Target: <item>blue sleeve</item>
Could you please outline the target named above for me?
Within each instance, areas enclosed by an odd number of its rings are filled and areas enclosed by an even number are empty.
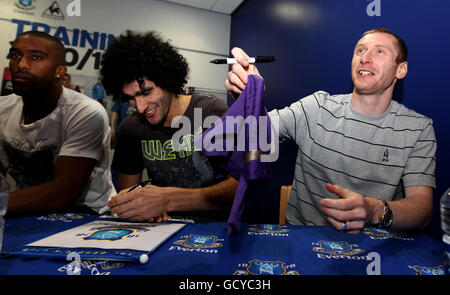
[[[112,107],[111,111],[114,112],[116,112],[120,114],[120,112],[121,106],[120,108],[121,103],[118,101],[116,101]]]
[[[96,98],[98,97],[97,93],[97,89],[95,84],[92,89],[92,94],[93,98],[97,99]]]

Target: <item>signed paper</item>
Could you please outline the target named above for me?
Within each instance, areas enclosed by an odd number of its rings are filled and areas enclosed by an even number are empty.
[[[133,223],[109,221],[94,221],[50,236],[27,245],[27,246],[40,247],[84,248],[117,249],[126,249],[142,251],[151,251],[168,238],[186,225],[185,224],[173,223]]]

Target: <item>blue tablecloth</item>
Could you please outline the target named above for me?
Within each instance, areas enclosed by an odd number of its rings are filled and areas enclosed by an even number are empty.
[[[423,234],[404,235],[368,228],[356,236],[339,232],[330,227],[293,226],[281,225],[260,225],[242,224],[240,234],[232,237],[227,236],[227,223],[198,223],[189,224],[170,238],[149,255],[148,263],[83,260],[81,266],[81,274],[146,275],[164,275],[168,274],[187,275],[234,275],[265,274],[283,275],[366,274],[378,260],[381,275],[402,275],[443,274],[443,245]],[[64,230],[98,219],[98,216],[73,214],[53,214],[42,216],[6,219],[4,243],[0,260],[0,274],[53,275],[66,275],[70,270],[70,262],[65,259],[26,258],[16,255],[27,244]]]

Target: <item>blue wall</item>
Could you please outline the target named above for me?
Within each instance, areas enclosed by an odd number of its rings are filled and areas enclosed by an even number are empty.
[[[436,176],[437,180],[437,188],[435,192],[434,213],[428,232],[437,239],[440,235],[439,198],[450,184],[450,124],[448,119],[450,106],[450,95],[447,88],[450,84],[450,76],[447,72],[450,68],[450,26],[447,22],[450,10],[450,1],[381,0],[381,16],[369,17],[365,10],[372,0],[247,0],[232,14],[231,31],[231,48],[236,46],[245,49],[249,55],[275,55],[276,63],[258,65],[259,70],[266,82],[265,100],[268,110],[284,107],[301,98],[318,90],[324,90],[332,94],[349,93],[353,89],[350,73],[350,66],[354,46],[364,31],[377,27],[385,27],[398,34],[404,39],[409,48],[409,71],[407,77],[397,86],[395,98],[408,107],[433,119],[438,144]],[[265,186],[259,193],[261,200],[258,209],[246,213],[254,222],[278,222],[278,199],[272,197],[279,194],[279,185],[292,183],[295,159],[297,151],[295,144],[288,142],[281,145],[279,161],[274,164],[274,177],[270,184]]]

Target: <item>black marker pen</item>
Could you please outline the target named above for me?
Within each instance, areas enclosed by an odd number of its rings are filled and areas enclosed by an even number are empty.
[[[249,63],[263,63],[274,62],[275,60],[274,56],[258,56],[254,57],[249,57],[248,59]],[[228,58],[224,59],[219,59],[211,60],[210,63],[217,64],[236,64],[237,62],[235,58]]]

